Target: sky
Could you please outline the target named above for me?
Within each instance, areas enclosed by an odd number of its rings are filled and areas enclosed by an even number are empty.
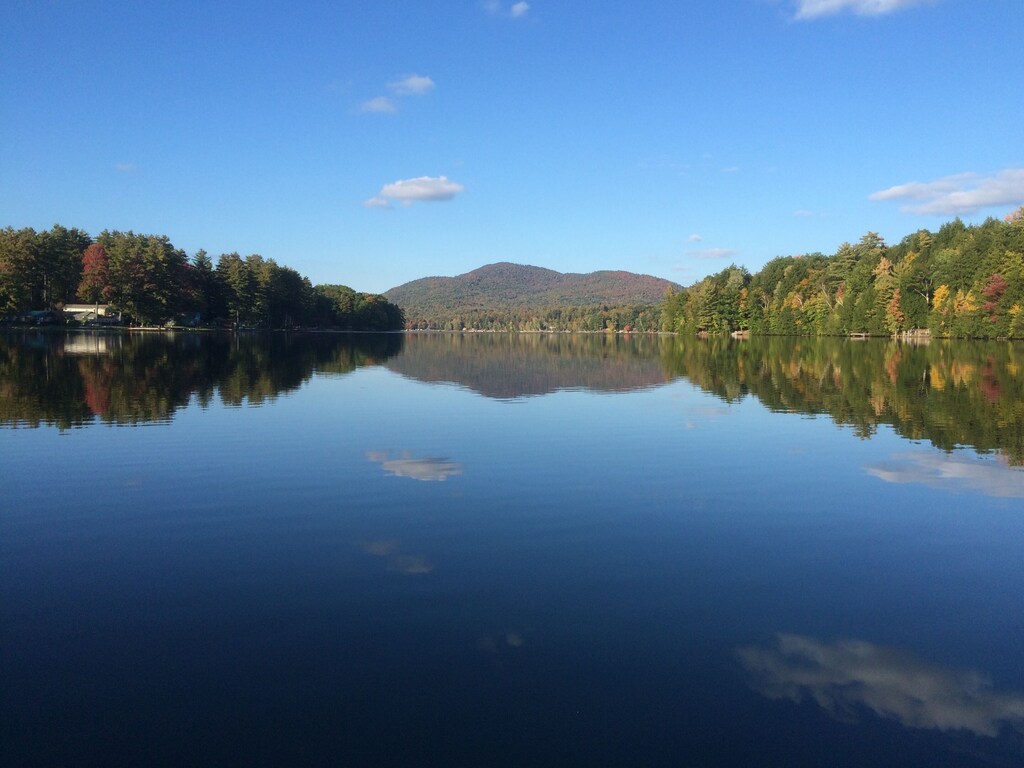
[[[1024,202],[1024,0],[722,0],[622,3],[569,0],[436,0],[432,2],[78,2],[14,0],[7,4],[0,36],[0,226],[47,228],[57,223],[96,235],[105,229],[164,235],[185,252],[260,254],[322,283],[338,283],[376,293],[424,276],[457,274],[505,260],[573,273],[616,268],[663,277],[687,286],[736,262],[754,272],[774,257],[835,250],[873,230],[892,244],[923,227],[934,231],[957,216],[969,223],[1004,216]]]

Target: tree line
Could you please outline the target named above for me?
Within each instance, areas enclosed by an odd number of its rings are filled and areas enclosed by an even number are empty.
[[[358,292],[344,285],[314,285],[295,270],[256,254],[243,257],[237,253],[221,254],[216,262],[202,249],[190,258],[165,236],[105,230],[95,239],[80,229],[68,229],[58,224],[46,231],[7,228],[0,230],[0,317],[15,318],[31,310],[60,309],[77,301],[93,304],[109,304],[129,322],[150,326],[178,320],[191,324],[231,323],[238,326],[264,329],[310,327],[350,330],[399,330],[405,325],[401,309],[380,295]]]
[[[776,335],[894,335],[928,329],[932,335],[967,338],[1024,338],[1024,206],[1002,220],[991,218],[978,225],[965,225],[959,218],[944,225],[936,233],[921,229],[891,247],[877,234],[869,231],[856,244],[844,243],[831,257],[819,253],[775,258],[754,275],[735,264],[678,292],[668,292],[660,310],[661,330],[688,334],[723,333],[738,331]]]
[[[553,306],[549,307],[439,309],[431,311],[418,310],[414,319],[406,319],[406,328],[410,330],[489,331],[536,332],[540,331],[563,332],[653,332],[659,329],[659,311],[656,304],[646,305]]]

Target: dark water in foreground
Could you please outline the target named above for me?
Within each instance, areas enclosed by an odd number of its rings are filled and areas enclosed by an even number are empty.
[[[745,766],[1022,766],[1024,752],[1024,348],[1003,343],[900,345],[887,341],[711,340],[546,336],[278,337],[0,335],[0,765]]]

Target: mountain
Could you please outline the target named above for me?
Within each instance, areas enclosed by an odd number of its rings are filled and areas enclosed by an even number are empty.
[[[425,277],[385,291],[385,298],[403,308],[408,326],[439,328],[459,326],[470,328],[514,327],[523,328],[525,322],[554,327],[565,325],[569,318],[582,323],[584,317],[596,317],[598,313],[618,310],[616,318],[606,318],[600,329],[612,321],[617,325],[635,325],[635,315],[644,309],[650,310],[662,301],[667,289],[679,290],[680,286],[665,279],[622,271],[600,271],[586,274],[564,273],[540,267],[503,262],[489,265],[455,277]]]

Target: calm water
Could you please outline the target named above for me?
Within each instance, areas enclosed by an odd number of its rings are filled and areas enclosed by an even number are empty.
[[[1024,762],[1024,350],[1005,343],[908,346],[885,342],[434,335],[363,337],[64,336],[0,336],[0,763],[6,765],[749,766],[1017,766]]]

